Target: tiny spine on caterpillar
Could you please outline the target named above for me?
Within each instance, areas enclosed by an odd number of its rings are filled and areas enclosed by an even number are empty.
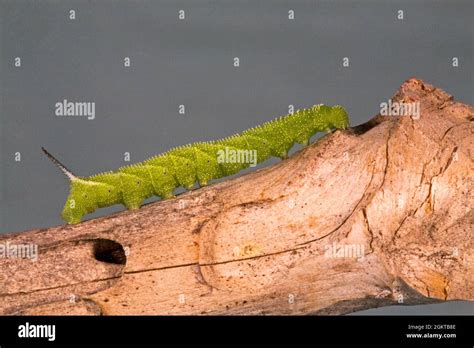
[[[148,159],[140,163],[124,166],[115,171],[106,172],[87,177],[80,177],[75,175],[45,149],[41,148],[49,159],[60,168],[70,182],[70,192],[61,214],[63,219],[70,224],[79,223],[83,216],[93,212],[97,209],[122,203],[127,209],[138,209],[146,199],[152,196],[158,196],[163,199],[174,197],[173,191],[180,186],[188,190],[197,183],[204,187],[211,180],[232,175],[247,167],[260,163],[272,157],[286,158],[290,149],[297,143],[307,146],[312,136],[318,132],[349,128],[349,117],[342,106],[328,106],[320,104],[307,109],[303,109],[244,131],[238,134],[214,141],[200,142],[174,148],[166,152]],[[255,157],[251,162],[247,159]]]

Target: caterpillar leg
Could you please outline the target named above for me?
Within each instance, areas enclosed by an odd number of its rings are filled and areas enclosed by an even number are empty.
[[[129,210],[136,210],[140,208],[143,202],[143,201],[141,202],[124,202],[125,207]]]
[[[145,197],[142,195],[136,193],[138,192],[124,192],[123,195],[123,205],[129,210],[135,210],[140,208],[144,201],[144,200],[149,197]]]
[[[66,204],[63,210],[61,215],[63,219],[63,220],[67,222],[67,224],[75,224],[79,223],[84,215],[86,215],[86,212],[79,209],[71,208],[70,209],[69,202],[66,202]]]
[[[165,192],[167,193],[162,193],[160,196],[161,199],[167,199],[174,198],[177,196],[175,195],[171,192]]]
[[[147,180],[140,176],[131,174],[127,174],[122,172],[120,178],[122,187],[121,187],[123,202],[122,202],[129,210],[138,209],[143,203],[146,198],[151,197],[154,193],[153,186],[149,180]]]

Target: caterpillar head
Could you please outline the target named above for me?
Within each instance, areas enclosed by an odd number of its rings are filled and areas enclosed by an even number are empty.
[[[330,123],[330,127],[332,128],[341,129],[345,129],[349,127],[349,118],[347,113],[344,108],[338,105],[337,105],[333,107],[332,106],[330,113],[329,112],[328,122]]]
[[[79,223],[82,217],[87,214],[91,213],[98,208],[112,205],[120,201],[120,192],[112,186],[102,183],[76,177],[70,181],[70,192],[68,196],[62,212],[62,217],[67,223],[72,224]]]

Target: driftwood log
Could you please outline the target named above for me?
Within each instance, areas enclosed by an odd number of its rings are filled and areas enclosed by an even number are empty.
[[[62,314],[107,315],[138,314],[342,314],[364,309],[397,304],[420,304],[459,299],[468,300],[474,298],[474,249],[471,237],[473,229],[473,129],[474,107],[453,101],[447,93],[417,79],[409,79],[391,100],[401,102],[420,102],[421,118],[377,115],[367,123],[344,131],[336,131],[276,165],[236,178],[183,194],[174,199],[151,203],[136,211],[127,211],[72,226],[62,226],[0,236],[0,244],[16,245],[33,243],[38,246],[38,261],[12,257],[0,259],[0,314]]]

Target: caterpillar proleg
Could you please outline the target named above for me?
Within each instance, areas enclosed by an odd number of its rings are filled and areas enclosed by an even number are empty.
[[[260,163],[271,157],[286,158],[289,151],[296,142],[306,146],[315,133],[335,129],[345,129],[350,125],[346,111],[340,106],[331,107],[321,104],[278,118],[242,132],[216,141],[200,142],[177,147],[139,163],[122,167],[116,170],[87,177],[76,176],[43,148],[44,153],[57,165],[70,181],[70,192],[62,212],[62,218],[69,224],[79,223],[83,216],[93,212],[97,209],[121,203],[128,209],[138,209],[146,198],[157,195],[163,199],[174,197],[173,191],[180,186],[190,190],[197,182],[202,186],[207,185],[211,180],[232,175],[251,165],[249,153],[254,155],[253,163]]]

